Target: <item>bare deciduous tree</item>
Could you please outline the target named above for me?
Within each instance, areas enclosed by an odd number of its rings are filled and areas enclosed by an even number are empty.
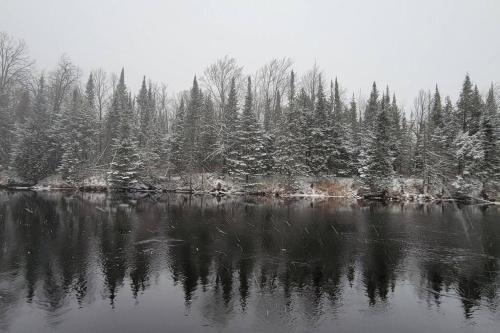
[[[301,79],[301,86],[309,96],[313,104],[314,102],[315,104],[316,94],[320,78],[322,76],[322,72],[315,62],[315,64],[312,69],[305,73]]]
[[[256,110],[258,117],[262,112],[266,103],[269,103],[271,109],[275,109],[278,94],[283,97],[288,86],[288,82],[293,63],[291,59],[287,57],[277,59],[273,59],[258,70],[255,76],[255,104]]]
[[[0,96],[3,95],[10,86],[17,83],[24,83],[29,77],[31,68],[34,63],[27,55],[27,48],[25,42],[22,40],[16,40],[12,38],[4,32],[0,32]]]
[[[207,68],[204,72],[201,78],[201,82],[204,88],[209,92],[213,99],[216,109],[221,115],[226,104],[226,100],[229,93],[232,78],[234,78],[237,83],[241,80],[243,67],[238,65],[236,59],[226,56],[223,58],[218,60]]]
[[[71,91],[72,87],[77,84],[81,74],[80,69],[75,65],[71,61],[66,55],[62,55],[60,59],[56,69],[52,72],[51,72],[49,77],[51,97],[53,111],[57,113],[60,111],[61,105],[68,93]]]

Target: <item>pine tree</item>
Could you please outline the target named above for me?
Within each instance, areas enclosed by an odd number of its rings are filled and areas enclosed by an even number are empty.
[[[170,163],[175,171],[179,172],[183,172],[183,167],[186,160],[186,153],[184,149],[185,113],[185,105],[184,98],[182,98],[174,119],[172,130],[172,134],[169,140],[169,146],[170,148],[168,153],[169,155]]]
[[[483,107],[483,102],[477,86],[475,84],[474,89],[472,96],[472,104],[470,122],[469,128],[469,133],[472,135],[478,132],[480,128],[481,119]]]
[[[115,96],[115,104],[118,108],[120,123],[119,121],[118,135],[113,142],[113,152],[108,175],[108,182],[113,189],[127,189],[137,184],[140,179],[140,172],[143,167],[143,163],[138,152],[136,137],[137,137],[137,130],[135,124],[134,113],[130,96],[128,95],[124,79],[124,70],[122,69],[119,82]]]
[[[479,171],[480,178],[485,182],[491,180],[500,180],[500,130],[497,117],[497,107],[495,99],[493,84],[489,90],[480,123],[480,137],[481,149],[483,153],[483,160],[480,162]]]
[[[24,123],[30,115],[32,106],[31,103],[31,96],[29,91],[25,89],[22,93],[18,102],[15,109],[15,118],[16,122],[20,123]]]
[[[393,159],[391,156],[390,138],[390,121],[387,107],[382,107],[376,120],[376,129],[374,138],[371,144],[371,149],[372,153],[367,167],[368,179],[368,183],[371,189],[378,191],[387,189],[391,181],[394,174],[393,165],[392,167]]]
[[[359,167],[358,172],[362,180],[369,182],[368,178],[370,177],[368,168],[371,162],[373,153],[372,149],[375,138],[375,134],[374,130],[379,114],[379,106],[380,108],[378,97],[379,96],[375,81],[372,86],[372,90],[365,110],[361,128],[363,134],[361,137],[361,147],[359,157]]]
[[[441,98],[438,88],[436,84],[435,92],[432,101],[432,105],[429,117],[429,152],[428,156],[429,178],[429,185],[430,185],[436,188],[441,188],[444,192],[444,185],[447,183],[449,175],[449,166],[450,160],[447,151],[449,149],[445,125],[445,116],[443,113]],[[446,117],[450,116],[451,114],[449,110],[447,110]]]
[[[484,156],[484,152],[481,146],[481,133],[478,132],[480,127],[481,112],[483,108],[481,97],[476,86],[473,90],[469,75],[467,73],[457,105],[457,116],[462,123],[462,131],[457,134],[454,144],[456,151],[456,155],[458,162],[458,169],[461,176],[468,176],[478,171],[480,163]]]
[[[413,144],[413,140],[411,128],[406,118],[406,116],[403,112],[401,119],[401,140],[399,148],[401,158],[400,163],[400,174],[405,175],[410,175],[413,171],[412,167],[413,163],[412,162],[414,153]]]
[[[38,86],[33,105],[33,110],[27,118],[25,123],[19,124],[16,133],[17,140],[14,150],[13,165],[18,175],[24,179],[31,182],[36,182],[48,176],[51,172],[49,165],[47,151],[50,144],[50,140],[47,134],[47,129],[49,125],[47,94],[44,77],[41,76]]]
[[[295,75],[292,70],[290,77],[288,103],[288,107],[283,117],[283,125],[276,143],[276,151],[274,155],[274,169],[277,173],[291,177],[298,175],[303,175],[307,173],[304,156],[305,149],[301,131],[302,123],[302,116],[295,95]]]
[[[231,156],[231,172],[237,174],[247,177],[249,175],[260,175],[263,171],[263,161],[265,157],[265,153],[263,139],[263,134],[253,108],[253,97],[250,76],[248,79],[247,91],[243,111],[238,121],[237,154]]]
[[[379,103],[378,99],[379,95],[376,84],[377,83],[373,82],[372,89],[365,112],[364,117],[364,121],[363,121],[365,129],[368,129],[372,127],[376,122],[377,116],[378,118],[379,108]]]
[[[226,106],[222,117],[221,144],[220,152],[222,156],[222,171],[227,173],[235,166],[230,166],[228,160],[235,160],[235,156],[233,156],[237,150],[237,135],[238,113],[238,104],[236,86],[234,77],[232,78]]]
[[[402,154],[401,149],[403,137],[402,138],[401,119],[401,113],[397,103],[395,94],[393,94],[392,101],[389,108],[390,130],[391,142],[391,155],[394,159],[393,168],[397,174],[402,174]]]
[[[61,159],[61,163],[58,168],[62,175],[62,177],[71,183],[76,183],[84,176],[83,171],[86,170],[93,155],[96,150],[95,142],[95,138],[97,134],[95,117],[92,106],[91,94],[88,94],[88,88],[85,100],[76,88],[73,93],[72,101],[68,108],[63,109],[63,120],[64,140],[62,145],[63,149],[63,154]],[[89,81],[93,79],[90,76]]]
[[[215,149],[217,137],[216,128],[215,110],[213,102],[210,96],[206,96],[204,102],[202,110],[201,121],[200,146],[202,155],[201,158],[201,164],[203,165],[203,169],[208,170],[214,170],[216,166],[217,162],[215,154]]]
[[[111,148],[117,138],[118,139],[120,136],[120,130],[121,118],[125,111],[129,106],[129,99],[124,80],[124,73],[123,69],[122,69],[118,83],[115,88],[114,91],[110,107],[106,115],[106,124],[105,133],[106,145],[105,150],[111,152]]]
[[[359,129],[360,131],[360,125],[358,121],[358,114],[357,105],[353,94],[351,101],[349,109],[347,113],[345,129],[347,146],[346,145],[349,156],[348,170],[350,175],[356,175],[358,171],[359,165],[360,144],[361,144]]]
[[[352,160],[351,162],[352,151],[350,151],[349,140],[349,131],[344,113],[345,108],[340,96],[338,81],[335,79],[333,91],[333,99],[332,104],[333,108],[332,112],[329,116],[328,123],[328,134],[330,146],[329,148],[328,165],[328,170],[338,176],[346,176],[350,175],[352,167]]]
[[[203,104],[203,95],[198,85],[197,79],[195,75],[193,82],[193,85],[190,91],[190,96],[187,107],[186,112],[184,128],[184,147],[186,154],[185,169],[189,172],[199,171],[202,168],[200,163],[203,153],[200,146],[200,121]]]
[[[461,128],[464,133],[468,131],[470,127],[469,121],[471,116],[473,112],[473,92],[472,85],[470,77],[467,73],[464,81],[457,105],[457,115],[459,122]]]
[[[328,108],[327,102],[325,98],[321,77],[319,80],[318,89],[316,96],[316,105],[315,107],[312,125],[309,129],[308,136],[309,145],[308,146],[309,153],[308,158],[308,166],[313,174],[317,175],[327,171],[327,164],[330,153],[329,125],[327,116]]]

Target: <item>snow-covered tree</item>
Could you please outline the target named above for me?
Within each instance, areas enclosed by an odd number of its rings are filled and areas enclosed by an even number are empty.
[[[249,76],[248,80],[246,97],[242,113],[238,120],[237,131],[237,142],[234,153],[229,156],[229,163],[231,167],[230,172],[236,174],[244,176],[253,175],[258,175],[262,173],[264,169],[263,161],[265,157],[265,152],[263,138],[263,134],[253,108],[253,100],[251,80]]]
[[[71,104],[63,111],[63,123],[64,133],[62,146],[63,152],[61,162],[58,168],[65,180],[74,183],[78,182],[84,175],[83,171],[87,169],[96,150],[97,134],[95,117],[92,102],[88,97],[92,95],[87,94],[85,98],[81,95],[78,89],[74,89]],[[91,76],[88,81],[91,82],[92,78]]]
[[[16,133],[16,144],[14,148],[14,152],[13,165],[18,175],[28,181],[36,182],[49,175],[51,171],[49,164],[47,151],[51,144],[47,131],[49,124],[49,114],[47,96],[47,89],[42,75],[38,83],[38,87],[34,98],[33,109],[27,118],[25,123],[19,124]]]
[[[322,81],[320,77],[316,97],[316,103],[313,117],[311,127],[309,127],[307,131],[308,149],[308,157],[307,164],[312,173],[316,175],[323,173],[327,171],[327,163],[330,156],[331,148],[331,141],[329,136],[330,132],[330,128],[327,115],[328,107],[323,88]]]
[[[124,70],[122,69],[119,82],[116,88],[113,105],[116,109],[119,119],[119,124],[117,136],[113,141],[110,168],[108,175],[108,182],[112,189],[126,189],[135,185],[139,180],[141,175],[140,172],[143,167],[143,163],[137,147],[137,127],[135,124],[134,113],[130,97],[128,94],[124,78]]]

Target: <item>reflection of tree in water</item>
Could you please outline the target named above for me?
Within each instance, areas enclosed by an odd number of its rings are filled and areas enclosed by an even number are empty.
[[[401,232],[401,230],[395,230],[391,207],[384,206],[377,204],[373,204],[364,216],[366,245],[362,259],[362,279],[370,305],[375,305],[377,298],[382,302],[386,302],[390,290],[394,291],[397,278],[396,272],[399,264],[403,258],[403,245],[399,239],[395,239],[397,232]]]
[[[417,294],[439,305],[440,298],[453,292],[461,298],[466,317],[471,315],[475,306],[485,302],[495,311],[498,300],[498,259],[500,255],[498,213],[469,208],[470,224],[467,235],[448,210],[426,206],[350,206],[336,202],[320,201],[292,200],[285,202],[256,198],[224,199],[219,202],[209,197],[169,196],[139,199],[136,203],[126,198],[115,199],[102,195],[98,196],[24,193],[8,194],[2,193],[0,199],[0,239],[3,249],[0,254],[0,282],[7,276],[21,276],[11,284],[8,291],[0,285],[0,321],[13,303],[32,302],[38,307],[56,315],[74,299],[82,306],[93,301],[89,293],[101,292],[113,306],[121,289],[128,285],[135,299],[152,286],[153,277],[167,272],[174,282],[182,286],[186,307],[190,310],[196,301],[203,316],[212,323],[223,326],[239,313],[257,316],[262,321],[286,326],[298,315],[313,327],[325,312],[342,305],[344,289],[360,282],[366,293],[368,305],[388,301],[389,291],[405,278],[397,272],[409,265],[407,255],[411,253],[421,277],[417,284]],[[97,283],[101,274],[105,287]],[[119,205],[124,202],[131,203],[127,208]]]
[[[115,299],[118,291],[118,288],[122,286],[127,272],[127,252],[130,241],[130,234],[131,228],[130,221],[130,215],[125,207],[118,207],[115,214],[113,214],[107,222],[101,225],[102,230],[100,235],[101,247],[101,263],[107,289],[107,295],[113,307]]]
[[[497,212],[488,211],[482,212],[476,207],[465,207],[457,211],[452,205],[444,207],[432,207],[427,213],[428,223],[432,224],[434,230],[427,230],[425,241],[427,245],[419,254],[418,258],[422,280],[420,284],[421,294],[429,300],[433,299],[436,305],[440,306],[443,295],[453,297],[452,291],[456,291],[456,296],[461,300],[466,318],[471,318],[475,308],[485,301],[492,310],[496,309],[498,301],[497,297],[498,261],[500,257],[500,245],[498,241],[500,234],[500,227],[497,220]],[[462,227],[457,230],[457,224],[449,221],[455,221],[466,218],[465,231]],[[440,214],[431,214],[439,208]]]

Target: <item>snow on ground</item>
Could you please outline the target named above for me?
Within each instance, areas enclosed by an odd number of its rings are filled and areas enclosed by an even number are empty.
[[[354,178],[346,178],[330,176],[312,177],[297,177],[293,180],[287,177],[278,175],[266,176],[260,176],[240,177],[214,173],[198,173],[170,176],[151,176],[145,184],[138,184],[135,189],[148,189],[186,193],[239,194],[270,195],[285,197],[336,197],[361,198],[364,194],[369,193],[360,181]],[[426,194],[424,190],[424,184],[423,179],[398,177],[393,179],[388,192],[388,197],[398,200],[418,201],[436,198],[480,198],[484,197],[492,201],[500,201],[500,183],[489,182],[485,187],[477,180],[463,179],[459,177],[444,188],[429,188]],[[64,181],[60,175],[54,175],[46,178],[31,188],[38,190],[71,189],[77,187],[85,191],[107,191],[106,174],[97,172],[88,176],[75,186]],[[6,169],[0,171],[0,186],[16,188],[30,186]]]

